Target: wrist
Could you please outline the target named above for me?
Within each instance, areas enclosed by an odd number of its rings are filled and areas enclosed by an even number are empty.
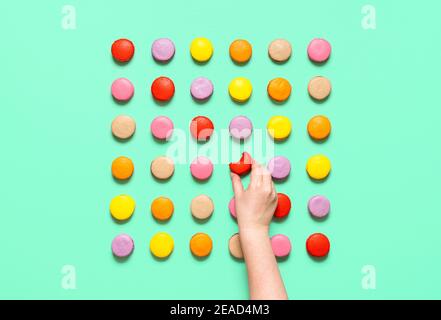
[[[262,225],[252,226],[241,226],[239,223],[239,233],[241,237],[241,238],[245,239],[246,238],[265,237],[269,237],[269,226]]]

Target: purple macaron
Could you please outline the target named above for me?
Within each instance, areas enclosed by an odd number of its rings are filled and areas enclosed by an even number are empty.
[[[174,44],[170,39],[166,38],[161,38],[154,41],[151,48],[152,55],[155,60],[161,62],[166,62],[172,59],[175,53],[175,48]]]
[[[276,156],[270,160],[267,167],[269,171],[274,179],[281,180],[287,178],[290,173],[291,169],[291,165],[289,160],[285,157],[281,156]]]
[[[316,195],[311,198],[308,202],[308,209],[310,213],[313,217],[319,218],[323,218],[329,214],[330,208],[330,201],[324,196],[320,195]]]
[[[231,120],[229,127],[229,131],[232,137],[239,140],[243,140],[248,138],[251,135],[253,127],[251,120],[244,116],[237,116]]]
[[[134,247],[134,243],[132,238],[129,235],[125,234],[120,234],[115,237],[112,242],[111,246],[113,254],[117,257],[122,258],[128,257],[133,251]]]
[[[191,94],[195,99],[200,100],[205,100],[209,98],[212,94],[214,89],[213,84],[209,79],[203,77],[199,77],[192,81],[190,90]]]

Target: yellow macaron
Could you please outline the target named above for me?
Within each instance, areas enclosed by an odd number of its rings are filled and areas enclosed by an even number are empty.
[[[329,174],[331,170],[331,163],[329,159],[324,155],[319,154],[311,157],[307,162],[306,169],[309,176],[313,179],[318,180],[322,180],[326,178]]]
[[[200,38],[195,38],[191,43],[190,48],[190,52],[193,59],[198,62],[207,62],[212,57],[213,53],[213,47],[211,43],[207,38],[199,37]]]
[[[122,221],[129,219],[133,214],[135,209],[136,204],[134,199],[128,195],[118,195],[111,200],[110,205],[110,212],[113,218],[117,220]]]
[[[292,129],[291,121],[287,117],[283,116],[274,116],[272,117],[271,117],[267,124],[267,129],[270,136],[276,140],[283,140],[289,137],[290,134]]]
[[[161,259],[166,258],[171,254],[174,248],[174,241],[173,239],[168,233],[164,232],[158,232],[151,238],[150,245],[150,250],[152,254],[156,257]]]
[[[242,103],[247,101],[251,96],[252,92],[252,85],[249,79],[241,77],[240,77],[233,79],[230,83],[228,90],[231,97],[234,101]]]

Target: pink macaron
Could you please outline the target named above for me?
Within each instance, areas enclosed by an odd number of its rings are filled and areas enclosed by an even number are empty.
[[[237,216],[235,206],[235,199],[233,196],[229,202],[228,206],[229,210],[230,213],[232,217],[237,218]]]
[[[322,63],[328,60],[330,56],[331,52],[331,46],[329,42],[327,40],[323,39],[316,38],[311,41],[308,47],[307,52],[309,57],[311,61],[318,63]]]
[[[271,243],[273,252],[276,257],[281,258],[288,256],[290,254],[292,246],[290,241],[288,237],[284,235],[280,234],[278,234],[271,237]]]
[[[190,166],[190,169],[192,176],[198,180],[206,180],[210,178],[214,169],[211,160],[203,156],[200,156],[193,160],[193,161]]]
[[[111,93],[114,98],[119,101],[127,101],[131,99],[134,93],[134,87],[130,80],[126,78],[118,78],[112,83],[111,88]]]
[[[151,122],[150,129],[152,134],[156,139],[165,140],[171,137],[173,130],[174,127],[173,123],[171,119],[165,116],[158,116]]]

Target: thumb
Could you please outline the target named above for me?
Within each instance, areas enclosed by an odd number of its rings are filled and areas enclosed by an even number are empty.
[[[235,196],[243,192],[244,190],[240,177],[236,174],[234,173],[230,173],[231,178],[232,182],[232,185]]]

